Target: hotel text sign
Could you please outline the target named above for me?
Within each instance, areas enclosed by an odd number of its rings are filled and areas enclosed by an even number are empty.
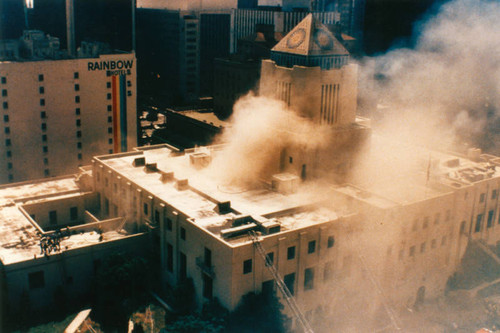
[[[133,65],[133,60],[111,60],[109,61],[102,61],[88,62],[88,71],[100,71],[105,70],[107,76],[122,75],[131,75],[131,69]]]

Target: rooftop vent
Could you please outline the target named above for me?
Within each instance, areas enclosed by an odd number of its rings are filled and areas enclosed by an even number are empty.
[[[203,152],[198,152],[200,153],[194,153],[190,155],[190,164],[196,168],[203,168],[209,165],[211,161],[211,155],[208,154]]]
[[[174,177],[174,172],[171,171],[167,172],[161,171],[161,174],[160,179],[162,183],[164,183],[168,182],[173,181]]]
[[[230,201],[227,201],[223,202],[219,202],[215,208],[214,210],[218,213],[221,214],[226,214],[231,212],[231,205]]]
[[[470,160],[475,161],[479,161],[480,157],[482,152],[481,149],[477,148],[469,148],[467,152],[467,156]]]
[[[188,179],[180,179],[176,182],[175,186],[177,190],[181,191],[185,190],[189,188],[189,184]]]
[[[138,157],[140,158],[135,158],[133,162],[133,165],[134,167],[145,166],[145,157]]]
[[[277,174],[272,176],[272,189],[280,193],[284,194],[288,194],[296,192],[298,185],[299,181],[299,177],[295,175],[287,173],[283,173],[281,174]]]
[[[146,163],[145,169],[144,169],[146,173],[151,173],[156,172],[158,171],[157,164],[158,163],[148,163],[147,165]]]

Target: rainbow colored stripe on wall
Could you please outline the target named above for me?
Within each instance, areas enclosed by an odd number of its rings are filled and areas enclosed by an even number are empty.
[[[112,98],[113,120],[113,145],[114,153],[127,151],[127,98],[126,75],[116,76],[112,76]]]

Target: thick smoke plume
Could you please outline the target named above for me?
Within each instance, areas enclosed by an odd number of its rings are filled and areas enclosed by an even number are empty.
[[[385,133],[392,132],[396,138],[405,141],[415,141],[418,137],[418,143],[446,149],[450,140],[463,142],[480,147],[493,153],[500,153],[500,19],[500,3],[496,1],[478,0],[457,0],[443,4],[437,11],[436,15],[420,22],[416,27],[416,44],[414,49],[396,49],[377,57],[364,59],[361,65],[360,98],[369,105],[379,104],[378,112],[372,113],[374,120],[383,116],[382,127]]]
[[[286,107],[285,103],[264,97],[257,97],[249,94],[236,102],[231,119],[232,126],[226,130],[218,140],[228,144],[223,151],[217,154],[210,167],[211,175],[220,176],[225,183],[238,184],[248,184],[277,172],[279,168],[280,149],[289,145],[300,145],[307,149],[319,148],[323,143],[321,132],[327,129],[314,124],[307,119],[300,117],[294,112]]]

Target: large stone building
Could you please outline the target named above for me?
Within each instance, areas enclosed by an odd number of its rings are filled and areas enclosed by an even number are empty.
[[[0,168],[0,183],[15,182],[52,176],[75,173],[80,165],[88,164],[93,156],[106,153],[126,151],[137,145],[136,87],[136,59],[134,53],[92,54],[92,47],[85,43],[80,49],[82,58],[71,59],[62,57],[57,39],[47,39],[41,31],[27,31],[24,36],[24,47],[20,48],[27,58],[8,58],[0,61],[0,104],[2,123],[0,153],[2,164]]]
[[[239,150],[230,144],[179,151],[167,145],[145,147],[129,152],[93,157],[91,168],[84,168],[77,177],[0,187],[2,229],[0,253],[11,310],[17,310],[27,296],[37,307],[49,303],[56,287],[75,292],[76,279],[80,279],[77,292],[83,292],[92,266],[106,251],[119,248],[136,250],[150,248],[158,253],[162,284],[172,286],[188,278],[193,280],[197,304],[216,298],[228,309],[233,310],[248,292],[265,293],[285,285],[303,315],[286,305],[285,312],[298,324],[305,321],[329,331],[372,331],[386,327],[401,329],[397,313],[402,309],[417,307],[426,299],[443,295],[448,280],[458,268],[467,244],[478,240],[489,245],[497,245],[500,240],[500,158],[472,149],[465,155],[403,147],[406,154],[393,154],[411,164],[410,168],[394,168],[384,174],[377,170],[393,166],[375,150],[368,150],[370,129],[366,121],[355,115],[356,83],[350,77],[356,69],[345,59],[333,66],[338,55],[345,57],[345,52],[336,46],[337,41],[314,18],[308,17],[273,50],[280,53],[277,60],[304,61],[303,65],[286,68],[269,61],[262,70],[262,83],[282,101],[281,106],[315,125],[312,138],[327,144],[322,151],[295,141],[280,140],[284,134],[296,138],[301,129],[286,120],[272,130],[272,138],[256,146],[258,140],[239,141]],[[302,87],[296,72],[305,77],[314,72],[320,77],[309,93],[325,92],[324,85],[332,85],[329,101],[338,106],[330,108],[322,101],[298,102],[281,93]],[[39,257],[44,238],[68,227],[68,232],[59,235],[61,246],[47,254],[49,259]],[[353,176],[358,165],[351,162],[359,153],[370,157],[368,172],[361,176]],[[261,149],[268,152],[265,161],[255,159]],[[387,152],[401,147],[393,143],[385,145]],[[103,238],[89,233],[92,229],[103,232]],[[327,156],[336,156],[333,163],[326,163]],[[303,46],[306,54],[292,52]],[[308,51],[320,52],[308,59]],[[284,302],[292,298],[278,293]],[[319,66],[307,67],[308,61]],[[256,166],[266,162],[266,168]]]

